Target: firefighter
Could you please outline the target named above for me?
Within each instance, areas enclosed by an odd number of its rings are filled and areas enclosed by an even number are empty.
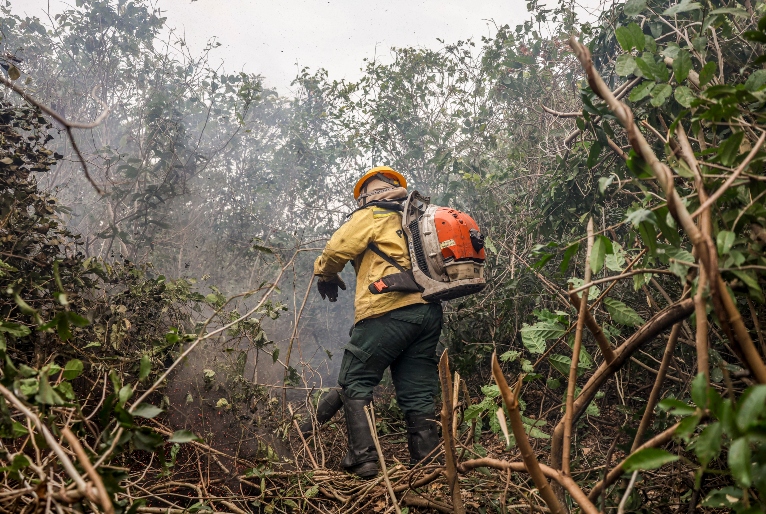
[[[371,404],[374,388],[380,381],[386,368],[390,367],[398,403],[405,415],[412,466],[428,456],[440,441],[434,414],[434,397],[438,389],[438,362],[436,350],[442,326],[442,308],[440,304],[425,301],[419,292],[393,292],[373,294],[369,285],[385,276],[397,273],[398,269],[379,254],[383,253],[407,270],[411,267],[407,243],[401,225],[401,205],[407,196],[406,179],[390,167],[382,166],[373,168],[362,175],[354,187],[354,197],[359,207],[333,235],[314,264],[314,273],[318,279],[317,287],[322,299],[337,301],[338,289],[347,289],[339,274],[347,262],[351,261],[356,273],[355,318],[350,340],[346,345],[338,379],[348,432],[348,451],[341,464],[349,472],[366,479],[378,474],[377,455],[365,415],[364,407]],[[371,243],[378,248],[378,252],[370,250]]]

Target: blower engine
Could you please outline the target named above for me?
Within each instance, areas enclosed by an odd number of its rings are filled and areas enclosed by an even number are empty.
[[[484,247],[484,237],[475,221],[465,213],[451,208],[430,205],[430,198],[421,196],[417,191],[412,191],[403,205],[402,228],[407,235],[414,279],[423,290],[422,295],[425,300],[448,300],[480,292],[487,285],[484,276],[484,262],[486,258]]]

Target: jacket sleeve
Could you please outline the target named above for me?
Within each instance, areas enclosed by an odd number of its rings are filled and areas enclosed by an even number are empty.
[[[322,253],[316,260],[314,266],[314,275],[325,276],[331,276],[339,273],[349,261],[366,251],[368,245],[373,239],[374,233],[374,227],[372,209],[364,209],[356,213],[334,233],[326,245]]]

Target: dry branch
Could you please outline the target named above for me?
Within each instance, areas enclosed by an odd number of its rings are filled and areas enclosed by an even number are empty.
[[[442,405],[441,414],[442,434],[444,442],[445,462],[446,465],[445,474],[451,494],[455,514],[465,514],[465,509],[460,491],[460,487],[456,467],[456,459],[454,442],[452,438],[452,428],[451,428],[453,416],[452,393],[453,389],[452,384],[452,378],[449,366],[448,350],[445,350],[441,356],[439,364],[439,374],[442,392]]]
[[[567,387],[565,415],[563,419],[564,427],[561,471],[566,475],[570,475],[571,439],[573,420],[572,414],[577,378],[579,359],[583,336],[583,329],[588,311],[587,303],[589,288],[583,290],[576,327]],[[592,217],[590,216],[587,227],[587,248],[585,262],[584,282],[588,283],[591,279],[591,256],[594,243],[594,230]]]
[[[512,391],[507,382],[498,363],[496,353],[492,355],[492,374],[499,388],[504,402],[508,411],[513,432],[524,462],[525,469],[529,472],[541,496],[553,514],[562,514],[566,512],[556,496],[545,476],[530,444],[525,430],[519,409],[518,396],[521,379],[517,383],[516,391]]]
[[[606,381],[618,371],[640,347],[651,341],[658,335],[680,321],[690,316],[694,308],[693,299],[686,299],[669,306],[658,313],[643,325],[619,347],[615,351],[615,359],[609,363],[603,362],[586,383],[574,402],[572,412],[573,422],[577,421]],[[560,458],[563,441],[564,424],[562,419],[554,429],[551,442],[551,466],[558,469],[561,464]]]

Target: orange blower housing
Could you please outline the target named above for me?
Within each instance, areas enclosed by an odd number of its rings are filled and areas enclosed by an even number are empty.
[[[471,260],[475,262],[483,262],[486,258],[486,253],[483,247],[483,237],[481,237],[478,225],[470,216],[460,211],[445,207],[439,207],[434,214],[434,222],[442,256],[446,264],[452,260],[456,261]]]
[[[430,204],[430,199],[421,195],[416,191],[411,191],[403,207],[402,226],[408,240],[414,281],[421,287],[423,298],[430,301],[453,299],[480,292],[486,285],[484,270],[486,255],[484,248],[484,237],[481,233],[477,224],[469,215],[457,210]]]

